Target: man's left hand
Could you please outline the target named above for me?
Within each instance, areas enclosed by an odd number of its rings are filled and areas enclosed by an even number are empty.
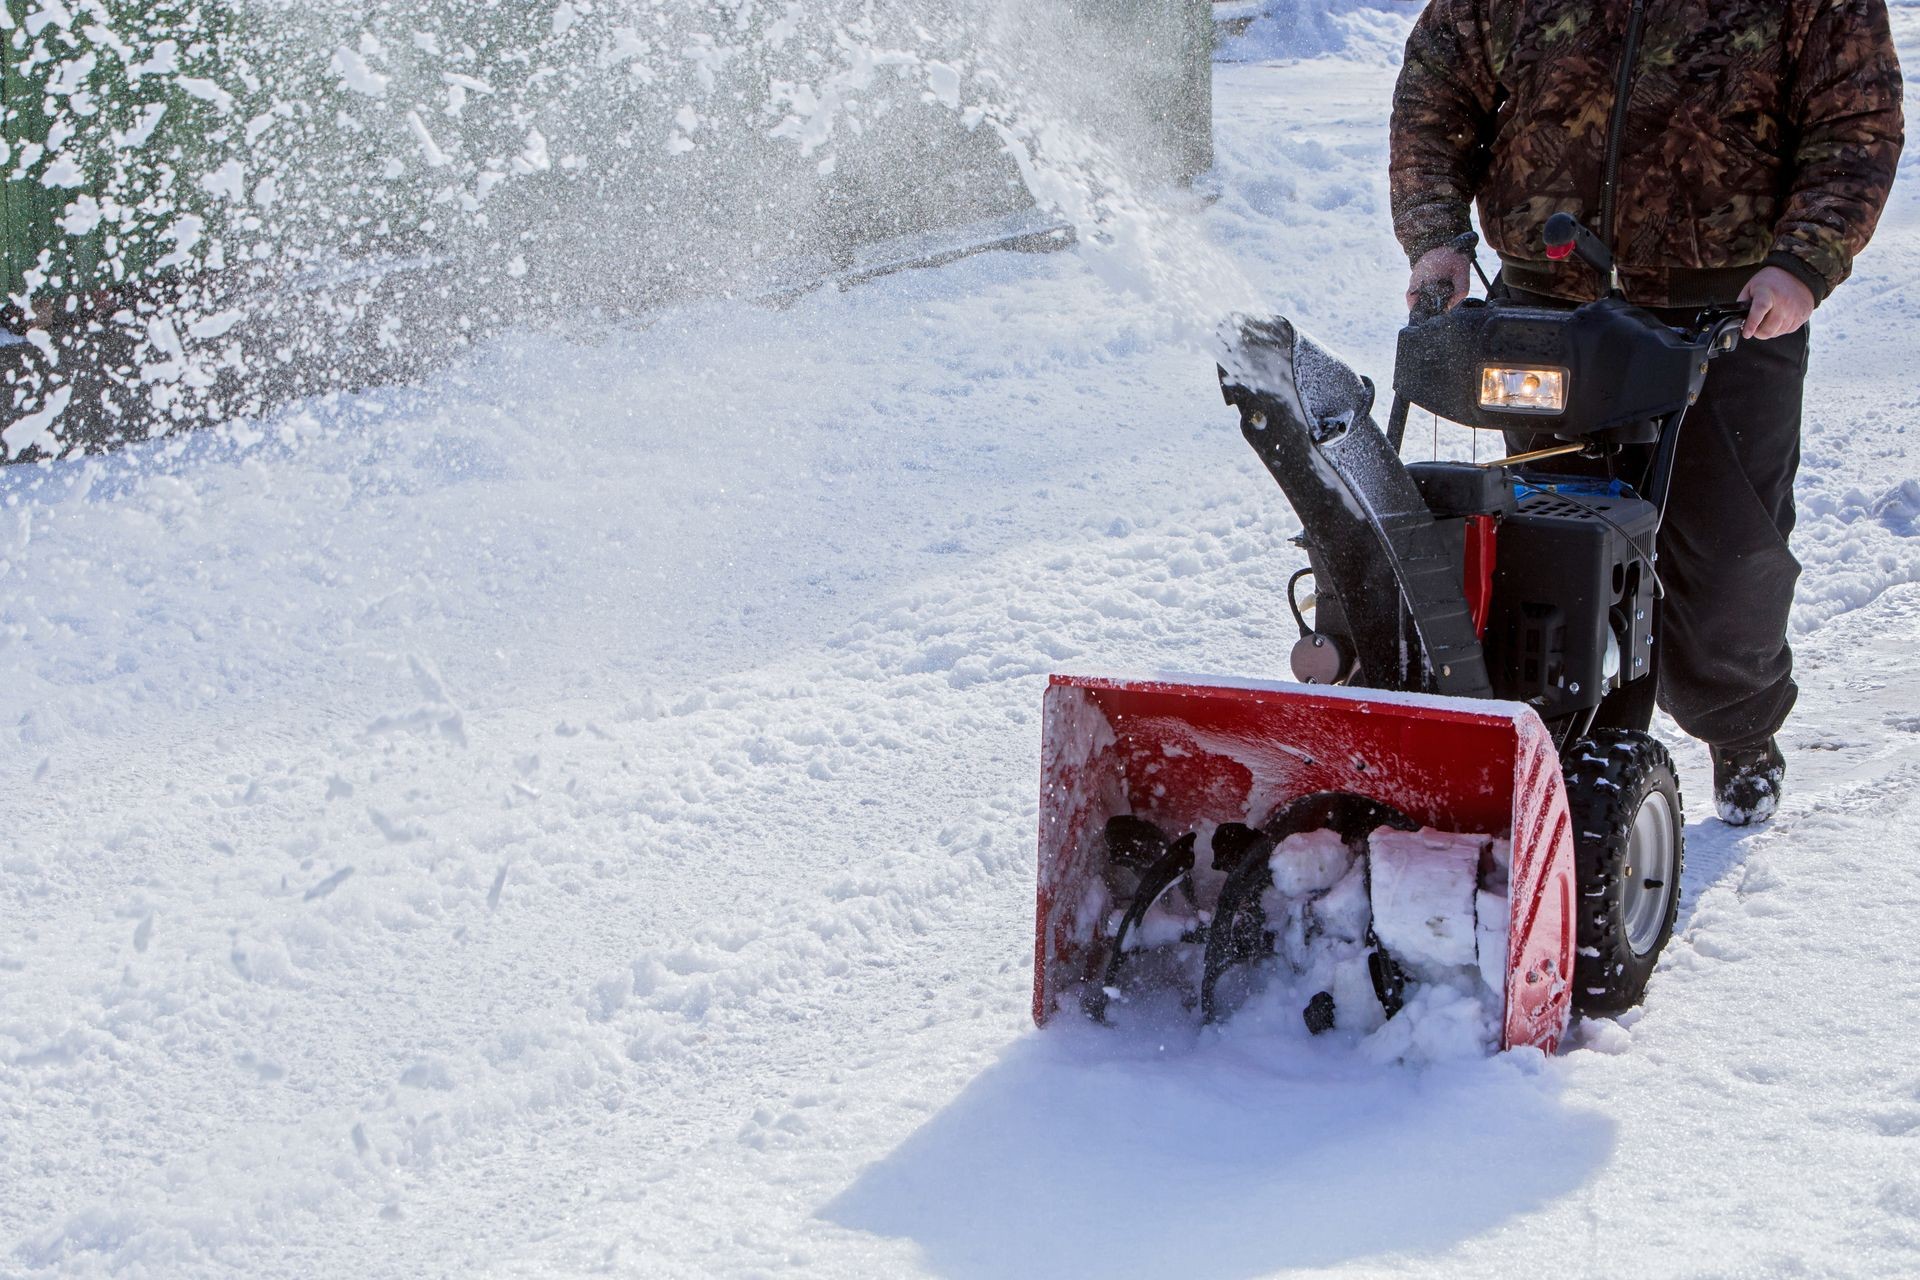
[[[1757,271],[1740,293],[1738,300],[1751,303],[1751,311],[1742,328],[1743,338],[1771,339],[1796,332],[1807,323],[1816,304],[1812,291],[1792,274],[1778,267],[1766,266]]]

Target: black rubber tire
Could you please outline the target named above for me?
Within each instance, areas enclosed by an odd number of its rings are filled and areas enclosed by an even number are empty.
[[[1600,730],[1575,745],[1566,756],[1565,778],[1574,836],[1578,895],[1573,1007],[1582,1014],[1606,1016],[1623,1012],[1640,1004],[1649,978],[1671,936],[1677,916],[1684,855],[1684,815],[1675,767],[1665,747],[1646,733],[1628,730]],[[1625,905],[1629,849],[1640,810],[1654,792],[1663,792],[1671,807],[1674,860],[1657,937],[1643,954],[1636,954],[1629,941]]]

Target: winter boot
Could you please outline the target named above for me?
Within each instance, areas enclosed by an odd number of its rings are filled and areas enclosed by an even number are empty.
[[[1770,737],[1757,744],[1735,747],[1711,747],[1716,808],[1721,820],[1732,827],[1768,821],[1778,809],[1786,769],[1785,760],[1774,739]]]

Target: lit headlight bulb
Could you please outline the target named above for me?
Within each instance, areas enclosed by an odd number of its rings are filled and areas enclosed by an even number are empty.
[[[1480,407],[1519,413],[1558,414],[1565,409],[1567,376],[1564,369],[1493,366],[1484,366],[1479,399]]]

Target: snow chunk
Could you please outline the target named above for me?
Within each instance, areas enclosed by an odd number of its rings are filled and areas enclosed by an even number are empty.
[[[29,447],[38,444],[50,449],[58,446],[58,440],[52,429],[54,424],[64,413],[71,399],[73,390],[70,385],[61,385],[50,393],[44,406],[36,412],[23,416],[0,432],[0,444],[4,444],[8,458],[17,457]]]
[[[410,111],[406,117],[406,124],[419,145],[428,168],[446,167],[450,159],[438,145],[417,111]]]
[[[234,308],[193,321],[188,327],[189,334],[196,339],[210,340],[224,336],[234,328],[246,315],[242,309]]]
[[[83,186],[86,180],[84,172],[72,158],[62,155],[54,158],[48,165],[41,179],[42,185],[52,190],[76,188]]]
[[[1362,1049],[1367,1056],[1378,1062],[1432,1062],[1478,1057],[1499,1043],[1498,1018],[1485,1001],[1442,983],[1413,986],[1401,1012],[1363,1042]]]
[[[180,76],[175,78],[175,84],[190,97],[213,104],[220,113],[225,114],[233,105],[233,96],[217,83],[207,78]]]
[[[129,79],[136,80],[152,75],[170,75],[178,71],[178,42],[174,40],[163,40],[153,47],[152,56],[146,61],[131,65],[126,69]]]
[[[1481,890],[1476,895],[1476,948],[1481,976],[1486,987],[1504,1003],[1505,994],[1509,927],[1511,910],[1508,895]]]
[[[1340,1031],[1368,1035],[1378,1032],[1387,1022],[1384,1010],[1379,1002],[1364,952],[1353,952],[1342,962],[1333,967],[1325,988],[1335,999],[1335,1026]]]
[[[346,89],[374,98],[385,98],[390,78],[375,71],[362,54],[346,46],[342,46],[336,50],[330,65]]]
[[[550,169],[551,161],[547,138],[536,128],[528,131],[522,152],[511,161],[511,167],[515,173],[524,176]]]
[[[1406,967],[1425,973],[1475,966],[1475,903],[1481,854],[1488,842],[1485,836],[1451,834],[1428,829],[1409,833],[1383,828],[1370,837],[1374,929],[1383,946]]]
[[[143,107],[138,113],[132,126],[124,131],[115,131],[113,137],[116,148],[123,150],[132,150],[144,147],[165,115],[167,109],[165,103],[154,103]],[[250,145],[254,139],[249,138]]]
[[[935,100],[952,110],[959,110],[962,78],[959,70],[951,65],[941,61],[930,61],[925,68],[930,95]]]
[[[59,222],[63,229],[71,235],[82,236],[92,232],[102,222],[103,212],[97,200],[92,195],[82,195],[68,206]]]
[[[178,218],[174,224],[161,233],[162,238],[173,243],[175,249],[154,264],[161,269],[176,269],[189,266],[193,252],[200,242],[205,230],[205,220],[196,215],[186,214]]]
[[[245,203],[246,174],[243,162],[232,158],[213,172],[203,175],[199,180],[200,187],[210,195],[238,203]]]
[[[1282,840],[1273,853],[1270,862],[1275,890],[1288,897],[1303,897],[1329,890],[1347,876],[1355,860],[1339,832],[1330,829],[1291,835]]]
[[[1363,941],[1372,917],[1372,910],[1367,887],[1367,871],[1356,859],[1345,876],[1309,906],[1310,923],[1320,934],[1351,943]]]

